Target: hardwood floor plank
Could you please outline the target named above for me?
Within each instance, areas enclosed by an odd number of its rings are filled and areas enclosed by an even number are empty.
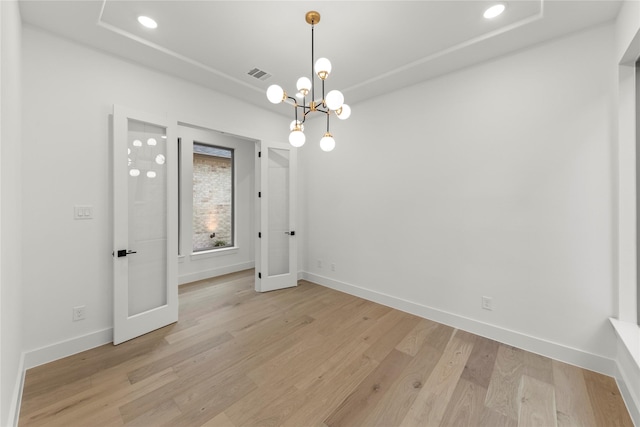
[[[379,426],[384,427],[400,425],[410,407],[418,395],[423,385],[444,353],[434,349],[426,342],[415,356],[401,373],[396,381],[392,383],[388,392],[381,398],[376,406],[370,412],[362,424],[364,426]]]
[[[454,391],[473,348],[474,340],[467,332],[456,331],[445,349],[442,356],[425,382],[402,422],[402,426],[433,425],[440,425],[450,399]]]
[[[498,342],[488,339],[478,337],[462,374],[460,378],[476,384],[487,390],[493,371],[499,346]]]
[[[119,405],[147,394],[178,379],[170,368],[135,384],[130,384],[123,372],[111,382],[103,382],[99,385],[91,388],[71,397],[66,398],[44,408],[40,408],[26,416],[20,418],[20,426],[49,426],[52,422],[61,425],[74,425],[74,420],[102,420],[101,415],[106,420],[112,420],[115,424],[123,422],[119,412],[117,418],[113,413],[114,407],[117,411]]]
[[[420,319],[417,325],[400,341],[396,347],[396,349],[414,357],[421,347],[428,341],[432,340],[432,335],[436,329],[438,329],[439,324],[427,319]]]
[[[223,411],[215,417],[210,420],[202,425],[201,427],[237,427],[229,418]]]
[[[237,328],[256,322],[259,316],[266,317],[278,312],[278,308],[272,305],[265,304],[259,300],[248,301],[244,306],[245,310],[238,309],[239,305],[224,307],[208,315],[202,314],[196,320],[196,324],[192,327],[179,330],[167,335],[164,339],[170,344],[174,344],[186,339],[198,336],[203,333],[217,333],[228,332],[229,326]]]
[[[323,336],[330,336],[338,333],[341,329],[349,324],[351,324],[359,318],[365,310],[370,309],[370,303],[368,301],[356,299],[343,306],[339,310],[335,310],[330,318],[328,318],[323,322],[317,324],[319,325],[316,333]]]
[[[357,387],[324,422],[327,426],[334,427],[344,426],[345,427],[361,425],[364,419],[367,415],[378,403],[382,397],[389,391],[391,386],[399,375],[412,359],[408,354],[401,352],[397,350],[393,350],[378,366],[375,370],[362,381]]]
[[[276,397],[270,404],[252,412],[250,417],[240,424],[235,421],[233,422],[240,427],[269,426],[281,426],[287,417],[291,415],[304,399],[304,396],[294,387],[289,387],[286,392]]]
[[[204,340],[199,340],[192,345],[182,349],[180,352],[175,352],[151,363],[148,363],[128,373],[129,380],[132,384],[140,381],[156,373],[164,370],[175,365],[180,362],[186,357],[192,357],[217,346],[225,342],[229,341],[234,338],[230,333],[226,332]]]
[[[337,291],[300,280],[298,287],[261,294],[253,290],[254,270],[185,285],[179,288],[179,322],[117,346],[106,345],[29,370],[26,374],[19,426],[87,427],[137,425],[182,427],[201,426],[232,427],[249,426],[326,427],[330,426],[397,427],[403,422],[420,425],[471,425],[481,427],[514,427],[527,421],[550,422],[553,403],[559,426],[602,425],[632,426],[614,379],[576,368]]]
[[[255,423],[264,418],[276,417],[281,422],[287,420],[288,416],[276,416],[273,412],[273,396],[288,394],[291,388],[295,389],[296,401],[288,404],[280,402],[280,406],[292,407],[296,412],[292,421],[293,425],[315,417],[320,419],[322,413],[330,411],[333,406],[337,406],[344,398],[343,393],[348,393],[353,381],[359,382],[366,374],[375,367],[375,361],[363,356],[363,352],[369,345],[365,342],[354,340],[339,348],[336,352],[327,353],[323,362],[316,365],[311,363],[312,370],[308,364],[290,366],[286,374],[279,376],[277,380],[266,382],[264,386],[260,387],[225,411],[236,425],[246,424],[253,419]],[[255,403],[249,406],[245,404],[244,400]],[[325,389],[330,386],[330,390]]]
[[[582,372],[580,368],[557,361],[553,361],[552,363],[557,413],[557,418],[559,427],[581,426],[595,426],[596,423],[591,404]]]
[[[181,411],[173,400],[174,399],[169,399],[156,406],[145,413],[125,424],[128,427],[143,427],[154,426],[162,424],[164,420],[174,418],[180,415]]]
[[[485,405],[489,408],[510,418],[517,421],[519,410],[518,393],[521,377],[524,372],[524,351],[510,346],[500,345],[497,352],[495,364],[487,390]]]
[[[557,427],[557,420],[554,387],[547,383],[536,379],[527,375],[523,375],[521,379],[520,389],[518,394],[520,404],[518,420],[518,427]]]
[[[283,424],[283,427],[297,427],[308,424],[311,419],[313,425],[321,425],[321,420],[325,419],[338,405],[346,399],[349,394],[378,366],[378,362],[363,354],[367,343],[359,343],[359,350],[354,352],[332,371],[327,372],[322,376],[317,378],[315,382],[305,390],[300,390],[303,398],[301,404],[297,406],[295,412],[288,416]]]
[[[314,320],[306,315],[296,319],[276,318],[262,326],[259,331],[245,335],[228,342],[223,343],[218,346],[182,361],[173,367],[179,376],[188,377],[212,366],[219,371],[240,363],[246,364],[250,361],[255,364],[263,363],[282,352],[287,350],[298,342],[301,335],[299,331],[308,327]],[[256,353],[256,349],[261,349],[260,354]]]
[[[583,374],[587,390],[597,425],[601,426],[605,425],[619,427],[632,427],[633,423],[626,408],[614,379],[610,377],[587,370],[583,370]]]
[[[231,376],[219,376],[209,381],[200,382],[195,386],[174,397],[174,400],[182,412],[176,417],[167,420],[161,425],[172,426],[199,426],[209,421],[221,413],[239,399],[240,399],[256,388],[256,386],[249,378],[239,373]]]
[[[219,380],[209,372],[204,372],[198,377],[193,377],[179,378],[152,391],[136,398],[130,400],[119,407],[121,415],[125,423],[129,422],[140,416],[146,412],[155,408],[158,404],[174,397],[199,384],[197,383]],[[224,375],[222,379],[227,379]]]
[[[407,314],[398,322],[394,324],[388,323],[380,324],[379,328],[384,334],[375,341],[369,340],[370,347],[365,353],[366,355],[379,362],[385,359],[387,356],[410,331],[419,323],[420,319],[415,316]],[[393,330],[393,334],[389,332]]]
[[[493,410],[485,406],[483,409],[481,418],[478,426],[495,427],[517,427],[517,420],[514,419]]]
[[[530,377],[549,384],[553,384],[553,372],[552,361],[550,358],[533,353],[524,351],[524,374]]]
[[[54,393],[41,393],[30,398],[24,399],[21,405],[21,413],[31,413],[43,408],[47,407],[52,404],[72,397],[84,391],[88,390],[91,386],[91,377],[89,376],[67,384],[63,384],[58,387]],[[25,379],[24,389],[25,390],[31,386],[35,380],[27,375]]]
[[[484,402],[486,395],[487,389],[471,381],[461,378],[458,382],[439,425],[443,427],[455,426],[458,427],[475,427],[480,425],[484,408]]]
[[[307,331],[308,338],[293,346],[268,362],[250,371],[247,375],[260,385],[271,382],[281,376],[291,372],[303,372],[301,366],[319,366],[333,354],[349,343],[354,341],[353,337],[379,327],[379,322],[365,315],[372,307],[361,303],[357,308],[352,306],[345,307],[345,311],[349,311],[353,318],[348,322],[343,322],[342,328],[328,336],[321,334],[328,331],[318,323],[310,326]],[[333,326],[333,321],[329,322]]]
[[[166,344],[163,339],[166,330],[158,330],[140,337],[134,342],[126,342],[118,346],[108,344],[62,359],[31,369],[27,373],[26,378],[31,384],[23,395],[27,400],[37,395],[49,393],[62,385],[69,384],[87,377],[110,367],[116,366],[125,361],[139,356],[143,356]]]

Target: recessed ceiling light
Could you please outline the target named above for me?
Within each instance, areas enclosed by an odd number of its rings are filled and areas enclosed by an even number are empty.
[[[157,28],[158,25],[156,21],[149,17],[145,16],[139,16],[138,18],[138,22],[142,25],[147,28],[153,29]]]
[[[485,19],[492,19],[500,15],[504,12],[505,8],[505,4],[496,4],[486,9],[483,15]]]

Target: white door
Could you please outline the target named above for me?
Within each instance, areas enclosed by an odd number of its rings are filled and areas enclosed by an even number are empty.
[[[282,143],[272,143],[262,141],[256,145],[259,153],[258,161],[257,186],[259,193],[258,203],[259,235],[256,257],[256,291],[263,292],[297,286],[297,253],[296,214],[297,151],[288,144]]]
[[[126,341],[177,321],[178,317],[177,256],[177,125],[164,118],[114,105],[113,118],[113,185],[114,231],[113,253],[114,273],[114,345]]]

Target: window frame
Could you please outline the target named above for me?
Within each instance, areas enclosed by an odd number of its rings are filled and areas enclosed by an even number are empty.
[[[222,255],[228,253],[233,253],[237,248],[236,241],[237,237],[236,222],[236,203],[237,199],[236,176],[236,163],[235,148],[218,145],[204,142],[194,139],[192,142],[191,153],[191,172],[192,210],[191,221],[192,225],[191,230],[191,256],[197,258],[206,257],[213,254]],[[231,226],[231,240],[228,245],[199,250],[195,250],[195,227],[194,223],[195,209],[195,194],[193,180],[195,169],[194,165],[196,155],[219,157],[212,154],[202,153],[196,153],[196,146],[200,146],[208,148],[226,151],[230,153],[231,173],[230,179],[231,183],[231,210],[230,214]]]

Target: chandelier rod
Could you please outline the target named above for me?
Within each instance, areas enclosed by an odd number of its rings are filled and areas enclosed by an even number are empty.
[[[311,99],[313,103],[315,100],[315,89],[314,56],[314,21],[312,18],[311,29],[311,45],[312,43],[311,50],[311,77],[312,79],[311,84],[312,94]]]

